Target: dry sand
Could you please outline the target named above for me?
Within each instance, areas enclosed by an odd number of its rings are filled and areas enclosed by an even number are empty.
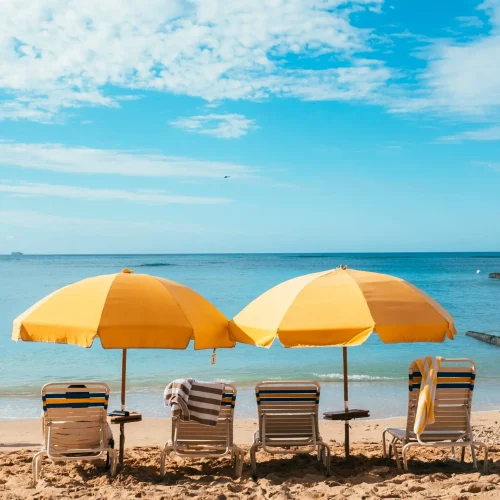
[[[398,498],[463,500],[468,499],[500,499],[500,411],[474,414],[473,423],[477,438],[490,444],[490,474],[484,475],[472,469],[468,453],[465,465],[452,460],[448,450],[420,450],[413,453],[409,473],[400,472],[393,462],[383,458],[381,451],[381,434],[384,427],[404,425],[404,419],[355,421],[351,424],[352,458],[348,461],[343,460],[343,423],[321,421],[321,431],[324,439],[332,446],[332,475],[328,479],[323,476],[314,456],[269,455],[261,451],[258,455],[259,478],[257,482],[252,479],[247,455],[242,479],[233,480],[229,460],[191,460],[173,459],[169,461],[165,479],[161,480],[159,473],[160,451],[169,433],[169,419],[147,419],[142,422],[126,424],[127,444],[124,470],[113,480],[105,472],[103,462],[55,463],[45,459],[41,478],[36,488],[31,487],[31,459],[40,439],[40,420],[28,420],[0,423],[0,499],[98,498],[103,499],[152,498],[177,499],[202,497],[207,500],[218,500],[244,498],[255,499],[365,499]],[[252,420],[238,420],[235,427],[235,441],[247,450],[258,423]]]

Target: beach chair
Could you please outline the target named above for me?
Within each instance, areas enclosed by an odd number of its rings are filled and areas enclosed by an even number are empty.
[[[115,475],[117,455],[115,450],[108,446],[107,425],[107,416],[106,411],[108,406],[109,388],[105,383],[97,382],[63,382],[46,384],[41,391],[43,406],[42,424],[43,428],[43,438],[42,449],[36,453],[33,459],[33,486],[37,483],[41,469],[42,457],[46,456],[54,461],[94,460],[102,458],[109,458],[111,476]]]
[[[476,373],[476,366],[474,362],[468,359],[441,359],[441,367],[438,373],[435,397],[435,422],[426,426],[419,439],[413,431],[420,390],[421,374],[415,361],[409,366],[409,389],[408,414],[406,428],[386,428],[383,433],[383,452],[385,457],[391,458],[393,450],[397,465],[401,469],[401,461],[398,449],[398,445],[402,446],[402,455],[404,470],[408,471],[408,461],[407,457],[409,449],[413,447],[421,447],[450,448],[455,459],[455,448],[462,447],[461,459],[463,463],[466,448],[470,447],[474,467],[477,468],[476,449],[481,448],[484,452],[484,472],[487,473],[488,459],[488,447],[483,443],[475,441],[470,423],[472,398]],[[392,438],[389,444],[389,451],[387,452],[387,435]]]
[[[265,381],[258,384],[255,388],[258,410],[259,427],[254,436],[254,442],[250,450],[251,463],[253,476],[257,477],[257,469],[256,452],[260,447],[270,454],[307,453],[317,452],[319,461],[323,463],[326,476],[330,475],[330,449],[320,436],[318,421],[318,409],[320,394],[320,385],[314,381]]]
[[[233,441],[234,410],[237,392],[236,387],[232,384],[225,384],[221,404],[220,412],[216,426],[205,425],[194,421],[186,421],[178,417],[172,417],[171,439],[166,443],[161,455],[160,475],[163,479],[165,472],[166,459],[171,453],[184,458],[200,458],[207,457],[218,458],[230,455],[234,469],[235,476],[240,477],[242,473],[244,453]]]

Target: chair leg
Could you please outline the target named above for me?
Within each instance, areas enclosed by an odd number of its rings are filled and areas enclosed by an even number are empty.
[[[464,463],[465,459],[465,454],[466,450],[465,446],[462,446],[461,449],[461,462]]]
[[[402,467],[401,460],[397,446],[397,444],[394,440],[393,443],[391,445],[393,449],[396,463],[397,467],[401,470],[403,469]]]
[[[257,477],[257,469],[256,452],[260,445],[260,443],[256,442],[251,446],[250,451],[251,469],[253,478],[256,479]]]
[[[483,445],[484,461],[484,474],[487,474],[488,472],[488,454],[489,450],[487,445]]]
[[[487,474],[488,472],[488,456],[489,450],[487,445],[483,443],[477,443],[471,445],[471,450],[474,468],[478,469],[476,453],[476,447],[481,450],[483,451],[484,459],[484,473]]]
[[[237,479],[237,470],[239,459],[238,455],[234,453],[234,450],[232,450],[230,459],[232,470],[233,468],[233,478]]]
[[[389,444],[388,453],[388,457],[389,461],[392,457],[392,453],[394,456],[396,463],[397,467],[402,470],[400,455],[399,454],[397,445],[398,443],[398,439],[395,436]],[[403,440],[402,444],[404,447],[405,443]]]
[[[402,451],[403,464],[405,472],[406,471],[408,471],[408,464],[407,453],[408,449],[412,446],[412,443],[408,443],[404,445]]]
[[[37,463],[37,459],[36,455],[35,455],[32,460],[32,486],[35,487],[37,483],[38,479],[37,470],[36,471],[37,467],[36,461]]]
[[[234,464],[234,475],[236,479],[240,477],[241,477],[243,469],[244,458],[245,454],[241,449],[237,448],[233,451],[235,459]]]
[[[384,459],[388,457],[388,455],[386,447],[386,435],[387,431],[385,430],[384,429],[382,436],[383,455]],[[390,457],[390,447],[389,449],[389,459]]]
[[[475,447],[473,443],[471,446],[471,452],[473,464],[474,468],[477,469],[477,461]]]
[[[325,470],[325,474],[328,478],[331,474],[331,452],[329,446],[325,443],[323,443],[322,450],[323,458],[323,462]]]
[[[233,469],[234,475],[236,478],[236,470],[238,463],[238,455],[236,451],[235,447],[232,447],[230,453],[230,460],[231,466]]]
[[[163,480],[165,474],[165,470],[166,458],[172,451],[172,447],[167,443],[162,451],[161,455],[160,470],[160,476]]]
[[[33,474],[32,485],[35,487],[38,481],[41,469],[41,464],[44,452],[40,451],[34,455],[32,462],[32,468]]]

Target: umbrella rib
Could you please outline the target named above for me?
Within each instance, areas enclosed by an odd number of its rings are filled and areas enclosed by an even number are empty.
[[[402,281],[406,286],[414,291],[419,292],[418,296],[422,298],[425,302],[433,307],[447,323],[448,327],[447,331],[451,332],[453,336],[456,333],[453,318],[441,304],[431,297],[424,291],[420,289],[411,283],[404,280]]]
[[[100,339],[100,328],[101,322],[108,298],[111,291],[111,289],[119,273],[116,273],[108,288],[105,299],[104,299],[102,308],[101,312],[99,316],[99,320],[97,325],[96,332],[95,336],[92,339],[92,341],[89,347],[93,346],[93,341],[95,337],[99,337]]]
[[[170,295],[177,306],[181,312],[186,321],[190,326],[192,331],[191,332],[191,339],[189,340],[194,340],[194,328],[185,313],[183,309],[176,298],[174,294],[163,284],[161,280],[154,276],[153,278],[160,283],[164,290]]]
[[[370,334],[376,331],[376,323],[371,310],[364,294],[357,280],[350,274],[349,270],[346,270],[347,274],[349,277],[354,283],[359,293],[365,302],[371,318],[372,320],[372,325],[370,329],[371,330]],[[362,332],[355,337],[358,337],[361,335],[365,335],[366,329],[365,332]]]
[[[305,288],[306,288],[317,279],[321,278],[338,270],[336,269],[330,269],[332,270],[328,270],[321,273],[316,273],[320,275],[318,275],[308,283],[297,291],[297,293],[291,302],[292,304],[302,292]],[[281,319],[278,324],[278,325],[276,329],[276,336],[280,341],[281,344],[283,345],[281,341],[279,338],[280,327],[289,309],[290,308],[287,308]]]

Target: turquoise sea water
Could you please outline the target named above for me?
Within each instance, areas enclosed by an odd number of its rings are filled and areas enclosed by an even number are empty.
[[[39,390],[45,382],[60,380],[101,380],[110,383],[114,394],[110,407],[117,408],[122,352],[102,349],[98,340],[90,350],[72,346],[16,342],[10,340],[12,320],[36,301],[56,289],[89,276],[119,272],[124,268],[168,278],[190,286],[209,299],[230,318],[251,300],[270,287],[282,281],[302,274],[329,269],[345,264],[352,268],[391,274],[407,279],[430,294],[454,315],[459,334],[454,341],[437,344],[383,345],[374,334],[363,346],[349,348],[350,392],[350,407],[368,408],[375,417],[403,415],[406,410],[408,364],[415,358],[427,354],[449,357],[471,357],[478,365],[478,379],[474,397],[475,410],[500,409],[500,349],[464,336],[467,330],[500,332],[500,281],[488,279],[488,272],[500,272],[500,253],[437,254],[185,255],[33,256],[0,256],[0,419],[38,416],[40,412]],[[129,350],[127,406],[148,416],[165,416],[166,412],[162,404],[163,387],[172,379],[189,376],[204,380],[221,379],[234,382],[239,389],[237,416],[255,417],[256,411],[251,387],[262,379],[316,379],[322,383],[321,409],[340,409],[342,405],[342,352],[337,348],[284,349],[278,344],[268,350],[241,345],[233,349],[217,351],[217,364],[210,365],[211,351]]]

